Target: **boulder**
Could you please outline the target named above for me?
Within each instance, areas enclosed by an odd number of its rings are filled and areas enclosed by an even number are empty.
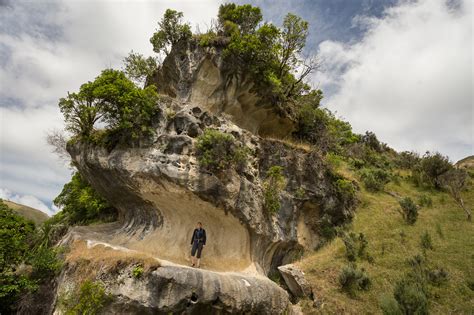
[[[312,289],[310,285],[306,279],[305,280],[304,273],[298,267],[293,264],[288,264],[283,266],[279,266],[278,269],[284,280],[288,288],[292,295],[296,298],[307,298],[314,299]]]

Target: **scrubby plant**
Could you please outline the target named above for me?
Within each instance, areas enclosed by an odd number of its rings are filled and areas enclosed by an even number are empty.
[[[447,282],[448,280],[449,274],[444,268],[440,267],[441,268],[436,268],[428,270],[428,272],[427,276],[429,281],[432,285],[439,286]]]
[[[351,262],[356,262],[357,258],[366,259],[370,261],[373,260],[372,256],[368,253],[367,249],[368,245],[368,241],[364,233],[357,234],[353,232],[349,233],[343,233],[341,238],[345,246],[345,255],[347,259]]]
[[[246,164],[248,156],[248,149],[244,148],[238,146],[233,136],[213,129],[206,129],[197,139],[196,148],[196,152],[200,165],[209,171],[218,173],[236,166],[242,168]]]
[[[468,175],[466,171],[462,169],[451,169],[439,176],[438,181],[440,185],[446,189],[457,204],[465,211],[468,221],[471,221],[472,217],[472,213],[470,209],[464,204],[464,201],[461,195],[461,192],[466,189],[469,182]]]
[[[416,205],[410,197],[405,197],[399,201],[400,209],[401,209],[401,213],[405,221],[409,224],[413,224],[416,222],[418,215],[418,209]]]
[[[79,286],[81,287],[75,289],[67,295],[60,298],[60,307],[64,310],[66,315],[87,314],[99,314],[106,305],[111,301],[111,297],[106,293],[104,285],[100,282],[96,281],[86,280]]]
[[[263,185],[264,193],[265,208],[269,213],[273,214],[279,211],[281,206],[280,201],[280,195],[286,184],[286,180],[283,173],[283,167],[279,166],[273,166],[268,169],[266,174],[266,178]]]
[[[396,283],[394,291],[394,298],[398,303],[399,307],[403,314],[410,315],[418,315],[428,314],[428,300],[426,294],[426,290],[423,285],[413,280],[408,278],[404,278]]]
[[[401,310],[399,305],[396,299],[391,295],[383,295],[380,300],[379,303],[381,310],[382,308],[382,313],[385,315],[404,315]]]
[[[423,250],[432,250],[433,248],[433,242],[430,234],[426,231],[421,235],[420,241],[420,245]]]
[[[418,196],[418,204],[422,207],[432,207],[433,203],[432,199],[429,195],[425,194]]]
[[[367,190],[374,192],[382,191],[387,183],[390,181],[390,173],[382,169],[378,168],[365,168],[360,171],[360,176],[364,185]]]
[[[352,297],[356,295],[356,290],[369,290],[371,283],[370,279],[363,268],[359,269],[357,267],[355,264],[349,264],[343,268],[339,276],[339,284],[341,285],[341,289]]]
[[[453,167],[447,156],[444,156],[438,152],[434,153],[426,152],[421,159],[412,172],[415,182],[420,185],[426,185],[434,188],[438,190],[442,188],[442,185],[440,176],[453,168]]]
[[[135,266],[132,270],[132,276],[137,279],[142,277],[143,273],[144,273],[144,269],[143,266],[139,265]]]
[[[420,157],[418,153],[411,151],[403,151],[398,154],[395,163],[399,168],[406,169],[412,169],[419,163],[420,159]]]

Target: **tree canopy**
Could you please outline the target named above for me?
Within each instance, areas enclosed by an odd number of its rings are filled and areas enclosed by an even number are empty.
[[[99,122],[103,122],[107,128],[117,131],[126,131],[132,138],[136,138],[143,134],[151,133],[151,128],[152,120],[157,111],[156,103],[158,96],[154,86],[149,86],[143,89],[139,88],[131,81],[126,76],[123,72],[111,69],[105,69],[93,82],[88,82],[82,85],[78,93],[68,93],[68,97],[60,99],[59,104],[60,109],[64,116],[66,124],[66,129],[74,134],[84,138],[90,137],[95,128],[95,124]]]
[[[157,53],[164,52],[167,56],[172,46],[176,44],[180,41],[190,38],[192,34],[191,29],[189,24],[182,22],[183,13],[171,9],[167,9],[164,14],[163,18],[161,20],[158,24],[159,27],[149,40],[153,46],[153,50]]]

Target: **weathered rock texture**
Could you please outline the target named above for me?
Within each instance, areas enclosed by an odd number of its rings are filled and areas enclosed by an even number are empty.
[[[271,105],[262,100],[255,89],[253,81],[243,73],[235,73],[235,69],[228,69],[223,59],[222,48],[216,47],[201,47],[196,42],[190,41],[174,46],[171,52],[164,61],[162,66],[150,82],[156,85],[159,92],[181,100],[199,104],[202,108],[207,109],[216,114],[227,113],[235,124],[256,134],[277,136],[282,137],[287,136],[292,132],[294,127],[292,121],[274,111]]]
[[[79,141],[67,147],[76,167],[95,189],[119,211],[119,221],[111,224],[73,228],[63,240],[63,244],[72,244],[79,240],[91,241],[130,252],[134,255],[143,254],[168,262],[137,281],[131,278],[126,268],[116,275],[107,271],[95,275],[115,298],[105,312],[137,313],[182,312],[201,313],[238,312],[278,314],[288,309],[288,294],[263,276],[270,272],[276,272],[278,266],[291,262],[306,248],[311,249],[319,245],[323,228],[344,223],[351,218],[354,200],[341,197],[336,182],[337,178],[318,153],[287,142],[256,136],[279,130],[284,134],[289,129],[268,106],[260,103],[250,84],[241,77],[228,77],[216,49],[193,48],[186,46],[184,50],[173,50],[154,79],[161,91],[173,97],[163,98],[158,105],[161,113],[157,119],[155,137],[130,145],[121,145],[107,148]],[[197,160],[195,145],[198,137],[208,127],[234,136],[235,142],[249,151],[245,166],[214,173],[204,170]],[[264,187],[267,171],[273,166],[282,166],[286,185],[280,196],[281,208],[275,215],[265,209]],[[189,264],[191,233],[197,221],[203,222],[208,238],[202,261],[203,271],[181,266]],[[80,274],[74,266],[76,260],[70,259],[62,277],[62,283],[74,283]],[[103,261],[96,268],[106,271],[108,262]],[[67,286],[61,285],[60,290],[67,290]]]
[[[283,266],[279,266],[278,269],[284,280],[288,288],[292,295],[296,298],[313,298],[313,294],[312,289],[310,285],[306,279],[305,280],[304,274],[299,268],[292,264],[288,264]]]

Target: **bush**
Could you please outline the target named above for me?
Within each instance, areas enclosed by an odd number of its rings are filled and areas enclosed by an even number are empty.
[[[428,300],[423,285],[409,279],[402,279],[401,281],[397,282],[395,288],[394,293],[394,297],[398,304],[402,313],[407,315],[416,314],[428,314]]]
[[[406,169],[412,169],[418,164],[420,160],[420,156],[416,152],[408,151],[403,151],[397,155],[397,159],[396,159],[395,163],[399,168]]]
[[[387,183],[390,181],[390,173],[382,169],[378,168],[366,168],[361,171],[360,174],[363,183],[367,190],[374,192],[382,191]]]
[[[280,166],[273,166],[268,169],[266,176],[266,179],[263,185],[264,191],[265,209],[270,213],[274,213],[278,212],[281,206],[280,203],[280,195],[286,184],[285,178],[283,174],[283,168]]]
[[[415,177],[417,181],[421,183],[438,189],[442,189],[442,184],[440,180],[440,176],[453,168],[447,156],[444,156],[437,152],[433,154],[427,151],[424,156],[423,156],[413,172],[413,176]]]
[[[441,267],[441,268],[430,269],[428,272],[428,279],[430,283],[436,286],[439,286],[448,281],[449,274],[448,273],[445,269]]]
[[[410,197],[406,197],[399,201],[399,203],[401,208],[401,212],[404,219],[408,224],[413,224],[416,222],[418,215],[418,210],[416,205]]]
[[[54,200],[54,204],[62,210],[58,214],[64,222],[70,225],[79,224],[88,224],[97,221],[107,222],[114,221],[117,216],[117,210],[108,204],[108,202],[99,195],[85,180],[78,171],[72,177],[70,182],[65,184],[61,192]]]
[[[135,266],[132,271],[132,273],[133,277],[138,279],[139,277],[140,279],[144,272],[144,270],[143,266]]]
[[[241,148],[237,146],[235,139],[232,135],[228,134],[212,129],[206,129],[203,134],[197,138],[196,148],[196,152],[200,165],[210,171],[218,173],[236,166],[240,169],[244,167],[247,161],[248,155],[248,150],[245,148]]]
[[[94,282],[90,280],[87,280],[81,284],[80,288],[73,291],[67,296],[60,299],[60,305],[65,311],[65,315],[88,314],[99,314],[106,304],[112,299],[106,292],[103,284],[99,282]]]
[[[367,290],[370,288],[371,282],[364,269],[358,269],[355,264],[351,264],[344,267],[341,272],[339,276],[339,282],[341,286],[341,289],[351,296],[355,296],[357,290]]]
[[[128,56],[124,58],[124,72],[130,79],[135,80],[140,83],[145,82],[148,77],[151,77],[158,68],[157,59],[152,57],[145,58],[142,54],[136,53],[131,51]]]
[[[158,22],[159,27],[149,40],[153,46],[153,50],[157,53],[163,52],[168,55],[173,45],[175,45],[179,42],[183,40],[188,40],[192,35],[191,29],[190,25],[186,23],[182,23],[183,13],[171,9],[167,9],[164,14],[160,22]]]
[[[426,230],[422,235],[420,241],[420,246],[421,246],[423,250],[431,250],[433,249],[433,245],[431,236]]]
[[[49,247],[46,245],[41,245],[34,249],[30,257],[29,262],[33,268],[33,272],[32,277],[36,279],[43,280],[56,276],[61,269],[63,264],[62,262],[58,257],[60,250],[61,249]]]
[[[418,199],[418,204],[422,207],[432,207],[433,203],[431,197],[425,194],[424,195],[420,195]]]
[[[397,301],[393,296],[387,295],[383,295],[381,299],[380,300],[380,306],[384,315],[403,315],[403,314]]]
[[[348,233],[343,233],[342,240],[345,246],[346,257],[350,262],[354,262],[358,257],[362,259],[373,260],[373,259],[367,251],[368,241],[363,233],[356,234],[352,232]]]

